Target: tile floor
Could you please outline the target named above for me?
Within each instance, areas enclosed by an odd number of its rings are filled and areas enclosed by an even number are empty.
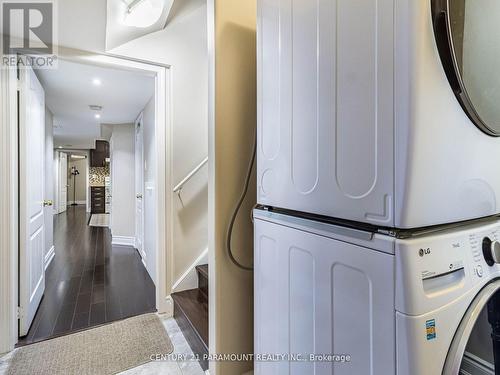
[[[135,368],[120,373],[120,375],[155,375],[159,374],[172,375],[204,375],[204,372],[196,361],[177,362],[175,361],[156,361],[154,362],[150,362]],[[193,354],[189,346],[176,322],[173,318],[162,318],[164,326],[174,346],[174,355],[183,355],[188,358],[192,356]],[[0,358],[0,375],[6,375],[9,364],[9,361],[14,351]]]

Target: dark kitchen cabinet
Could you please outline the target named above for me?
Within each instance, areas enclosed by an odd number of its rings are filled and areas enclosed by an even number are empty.
[[[106,158],[110,157],[109,147],[109,143],[107,141],[97,140],[95,144],[95,149],[91,150],[90,153],[90,165],[93,167],[102,167],[106,165]]]
[[[91,187],[91,213],[105,213],[105,188],[103,187]]]

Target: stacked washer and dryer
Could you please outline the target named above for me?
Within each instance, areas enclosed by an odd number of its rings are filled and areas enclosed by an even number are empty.
[[[500,374],[500,205],[500,2],[493,0],[258,0],[258,102],[257,169],[258,207],[255,211],[255,374],[396,374],[400,375],[469,374]]]

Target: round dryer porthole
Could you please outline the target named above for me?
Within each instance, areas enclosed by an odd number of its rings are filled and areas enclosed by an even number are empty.
[[[492,325],[499,324],[495,333],[500,333],[500,279],[492,282],[483,288],[473,301],[463,318],[455,334],[447,355],[442,375],[475,374],[495,373],[495,357],[497,357],[498,366],[500,366],[500,340],[494,345]]]
[[[435,37],[441,60],[449,82],[461,106],[475,125],[484,132],[492,136],[500,136],[500,2],[496,0],[432,0],[432,12]]]

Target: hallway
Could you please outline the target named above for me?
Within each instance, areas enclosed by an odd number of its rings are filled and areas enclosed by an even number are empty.
[[[85,206],[69,206],[67,211],[54,217],[54,229],[55,257],[47,269],[45,277],[45,293],[27,336],[20,339],[18,345],[24,345],[143,313],[155,311],[155,286],[145,268],[137,251],[129,246],[111,246],[111,234],[109,228],[87,226],[90,215],[86,213]]]

